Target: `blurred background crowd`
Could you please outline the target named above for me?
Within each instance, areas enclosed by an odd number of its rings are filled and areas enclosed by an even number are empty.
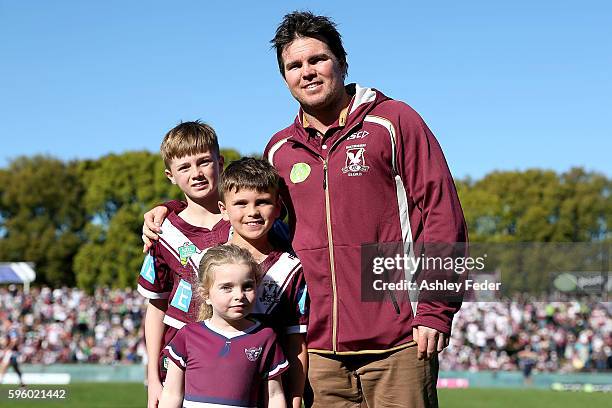
[[[142,339],[141,327],[143,323],[146,300],[134,290],[121,290],[99,289],[92,296],[79,289],[65,288],[52,289],[48,287],[32,288],[28,294],[24,294],[21,288],[12,285],[8,287],[0,287],[0,318],[4,320],[10,318],[18,328],[21,338],[19,350],[22,362],[34,364],[77,363],[81,362],[96,363],[125,363],[140,362],[146,353]],[[6,336],[3,332],[1,337],[3,341]]]
[[[612,369],[612,303],[587,299],[559,302],[516,298],[505,302],[466,302],[454,320],[451,345],[440,357],[441,370],[475,371],[492,370],[508,371],[522,369],[525,364],[531,364],[537,372],[555,372],[603,371]],[[10,318],[21,334],[20,356],[21,362],[35,364],[74,363],[140,363],[145,357],[142,329],[146,301],[134,290],[97,289],[92,297],[79,289],[67,288],[33,288],[25,295],[20,287],[12,285],[8,287],[0,287],[0,318],[4,320]],[[0,337],[4,342],[5,332]]]
[[[605,371],[612,369],[612,303],[595,301],[587,298],[563,302],[534,300],[525,298],[516,298],[511,301],[501,302],[466,302],[454,319],[451,344],[448,350],[441,355],[440,364],[442,370],[460,370],[480,371],[484,370],[503,371],[523,369],[525,365],[532,365],[539,372],[550,372]]]

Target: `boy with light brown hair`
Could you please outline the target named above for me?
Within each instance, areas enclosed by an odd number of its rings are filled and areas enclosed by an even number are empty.
[[[150,248],[145,258],[138,281],[138,291],[149,300],[145,321],[145,337],[148,360],[148,408],[156,408],[160,395],[168,364],[160,353],[182,326],[196,319],[199,302],[192,289],[197,280],[197,267],[205,249],[227,242],[231,225],[224,220],[218,206],[219,197],[217,186],[220,172],[223,167],[224,160],[220,153],[217,136],[213,128],[199,121],[180,123],[166,134],[161,145],[160,152],[165,164],[165,176],[184,193],[186,205],[182,211],[170,215],[162,224],[164,233]]]
[[[257,302],[251,316],[274,328],[289,363],[289,369],[284,378],[285,395],[289,406],[296,408],[301,407],[308,364],[308,357],[305,341],[308,318],[309,303],[306,284],[299,259],[288,250],[287,244],[278,240],[275,235],[269,233],[280,214],[279,177],[278,172],[265,160],[246,157],[231,163],[223,173],[219,184],[220,196],[219,206],[224,218],[231,223],[233,231],[230,242],[248,250],[259,264],[262,271],[261,281],[258,285]]]

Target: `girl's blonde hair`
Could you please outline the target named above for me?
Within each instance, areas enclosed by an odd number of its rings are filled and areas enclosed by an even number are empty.
[[[208,298],[210,289],[214,281],[214,268],[226,264],[246,264],[255,276],[256,286],[259,282],[260,276],[260,270],[259,266],[252,256],[247,250],[233,244],[226,244],[211,248],[210,247],[201,260],[199,267],[199,289],[198,293],[202,297],[199,312],[198,321],[209,319],[212,315],[212,306],[206,303],[206,299]]]

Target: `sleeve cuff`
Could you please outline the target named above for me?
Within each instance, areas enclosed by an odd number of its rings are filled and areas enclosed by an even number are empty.
[[[286,329],[286,334],[305,334],[307,331],[307,325],[294,325],[292,326],[287,326]]]
[[[418,316],[413,319],[412,326],[414,329],[418,326],[423,326],[431,328],[445,334],[450,335],[452,319],[446,323],[445,319],[442,319],[436,316]]]
[[[285,371],[288,369],[289,364],[287,360],[283,360],[281,363],[276,366],[270,371],[269,371],[265,377],[265,379],[272,379],[280,375]]]
[[[184,371],[186,368],[186,363],[183,357],[175,352],[170,345],[167,345],[163,350],[163,354],[170,360],[177,365],[180,369]]]
[[[144,297],[148,299],[168,299],[170,294],[170,292],[154,292],[146,289],[139,284],[137,288],[137,291]]]

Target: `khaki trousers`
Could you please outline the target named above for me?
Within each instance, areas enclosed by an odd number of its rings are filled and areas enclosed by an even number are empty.
[[[313,408],[332,407],[365,407],[372,408],[391,407],[424,408],[438,407],[436,385],[438,374],[438,360],[436,355],[428,361],[417,359],[417,346],[412,346],[401,350],[382,354],[372,354],[344,356],[309,353],[309,368],[308,377],[314,393]]]

